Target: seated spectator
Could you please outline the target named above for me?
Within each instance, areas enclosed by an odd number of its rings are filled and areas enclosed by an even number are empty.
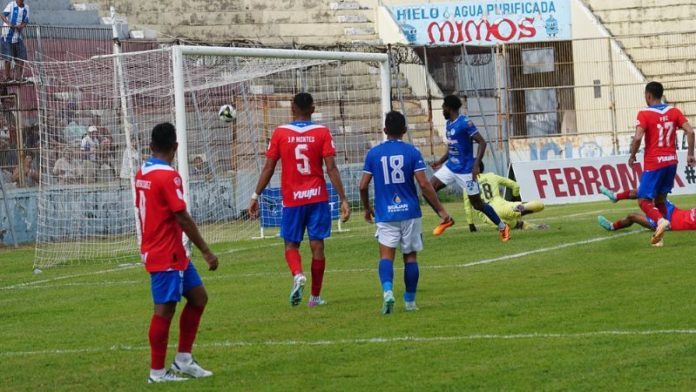
[[[198,155],[193,160],[190,173],[193,179],[198,179],[205,178],[206,181],[209,181],[213,176],[212,170],[208,162],[204,161],[202,156]]]
[[[24,175],[24,187],[33,187],[38,185],[39,181],[39,171],[31,153],[26,153],[23,162],[22,170]],[[20,170],[20,166],[17,166],[14,171],[12,177],[12,182],[16,182],[20,184],[21,173]]]
[[[128,150],[127,145],[124,149],[119,177],[124,180],[129,180],[131,177],[131,164],[133,169],[133,176],[138,171],[141,163],[141,155],[137,147],[137,141],[133,138],[131,141],[131,148],[132,149]]]
[[[79,163],[79,172],[81,176],[82,183],[90,184],[96,182],[97,176],[98,167],[96,162],[88,160],[84,160]]]
[[[52,170],[52,174],[56,176],[59,184],[74,184],[79,182],[79,169],[78,164],[74,159],[75,153],[69,148],[63,149],[64,155],[57,159]]]
[[[73,119],[67,123],[67,126],[63,130],[63,139],[66,143],[70,143],[73,141],[80,141],[86,133],[87,129],[83,126],[78,124]]]
[[[97,163],[99,167],[98,170],[97,176],[100,181],[111,181],[115,179],[115,171],[113,167],[112,156],[112,146],[111,137],[107,135],[106,139],[100,139],[100,142],[98,150],[98,159]]]
[[[81,141],[80,148],[83,154],[83,159],[85,159],[94,162],[97,160],[97,154],[99,146],[99,141],[97,135],[97,128],[94,126],[90,126],[87,133],[84,136]]]

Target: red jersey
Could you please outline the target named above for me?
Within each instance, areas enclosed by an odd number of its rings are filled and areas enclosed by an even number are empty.
[[[164,161],[151,157],[136,174],[135,181],[136,196],[135,200],[142,231],[141,254],[146,270],[150,272],[157,272],[175,270],[184,271],[188,266],[189,259],[183,246],[182,235],[182,229],[176,221],[175,214],[186,209],[183,193],[182,181],[177,171]]]
[[[696,209],[684,210],[674,208],[672,213],[670,222],[671,224],[671,230],[675,231],[696,230]]]
[[[293,207],[327,201],[328,197],[323,168],[323,158],[330,156],[335,156],[335,148],[331,134],[327,127],[309,122],[301,122],[297,121],[290,124],[278,126],[273,132],[266,155],[270,159],[281,160],[282,169],[281,178],[281,188],[284,207]]]
[[[665,167],[677,164],[678,160],[676,150],[676,132],[688,121],[679,109],[666,105],[662,104],[660,105],[654,105],[639,111],[637,119],[637,125],[645,130],[645,141],[644,170],[656,170]]]

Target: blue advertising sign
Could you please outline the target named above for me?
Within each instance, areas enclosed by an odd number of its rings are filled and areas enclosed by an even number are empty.
[[[266,188],[259,197],[261,226],[265,228],[281,226],[282,208],[282,197],[281,188]],[[331,219],[335,220],[339,219],[340,213],[340,207],[339,198],[332,185],[328,182],[327,187],[329,198],[329,203],[331,214]]]
[[[567,40],[571,39],[571,11],[570,0],[522,1],[473,0],[450,3],[421,4],[389,7],[392,15],[410,44],[431,46],[466,44],[486,46],[508,43],[516,43]]]

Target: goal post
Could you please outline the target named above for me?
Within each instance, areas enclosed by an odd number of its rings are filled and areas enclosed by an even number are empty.
[[[41,63],[43,79],[36,86],[40,103],[41,170],[35,264],[39,268],[70,264],[139,262],[137,243],[138,220],[134,213],[133,175],[147,155],[150,132],[155,124],[167,121],[175,124],[179,146],[174,165],[182,177],[187,205],[207,241],[231,249],[259,234],[261,219],[252,222],[245,210],[263,164],[265,147],[274,128],[291,120],[290,103],[294,94],[305,91],[314,95],[316,110],[313,120],[329,127],[336,143],[337,161],[349,200],[356,211],[360,209],[358,185],[364,156],[368,149],[383,139],[384,116],[391,108],[391,70],[387,53],[193,46],[173,46],[154,50],[99,56],[83,61]],[[93,125],[104,130],[103,143],[84,149]],[[343,228],[368,232],[371,228],[355,215]],[[236,107],[235,119],[221,119],[217,111],[223,104]],[[262,205],[262,212],[277,213],[278,200],[267,199]],[[268,188],[278,190],[280,168]],[[277,225],[270,223],[265,233],[277,233]]]

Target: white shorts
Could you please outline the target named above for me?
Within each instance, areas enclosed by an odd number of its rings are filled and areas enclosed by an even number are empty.
[[[478,183],[474,181],[471,173],[463,174],[458,174],[453,172],[444,164],[438,171],[434,173],[434,176],[440,180],[444,185],[449,185],[455,182],[464,190],[465,190],[467,194],[472,196],[480,194],[480,189]]]
[[[399,245],[403,254],[422,251],[423,247],[422,232],[422,223],[421,218],[417,218],[402,221],[390,222],[376,222],[377,229],[375,236],[380,244],[391,248],[395,248]]]

